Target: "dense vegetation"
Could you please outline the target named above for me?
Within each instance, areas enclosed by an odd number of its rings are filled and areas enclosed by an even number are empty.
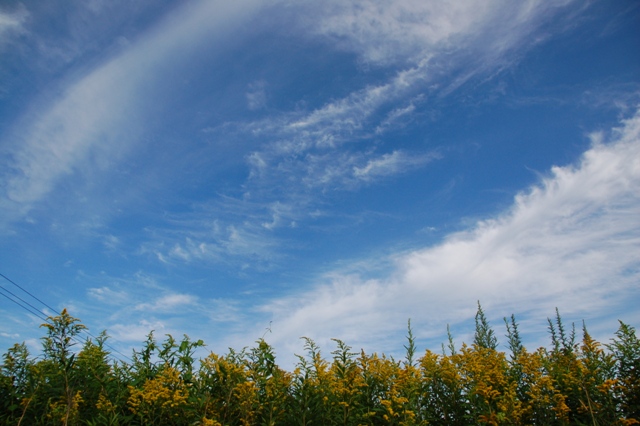
[[[410,425],[582,425],[640,425],[640,345],[634,328],[622,322],[611,343],[603,346],[591,337],[583,325],[582,339],[577,342],[574,328],[566,330],[558,313],[549,323],[551,346],[530,352],[523,347],[514,317],[505,320],[509,351],[497,351],[497,339],[479,305],[473,344],[456,349],[451,339],[441,353],[427,351],[419,358],[409,322],[405,359],[400,361],[378,354],[355,353],[345,342],[335,340],[337,348],[326,360],[313,340],[304,337],[306,355],[300,357],[296,370],[288,372],[277,366],[273,348],[261,338],[253,348],[221,355],[212,353],[198,362],[194,357],[195,350],[205,344],[185,337],[179,342],[170,336],[158,343],[151,332],[140,351],[134,351],[131,362],[111,361],[105,332],[72,349],[85,327],[65,310],[41,326],[46,330],[41,357],[32,358],[24,344],[16,344],[4,354],[0,375],[0,425]]]

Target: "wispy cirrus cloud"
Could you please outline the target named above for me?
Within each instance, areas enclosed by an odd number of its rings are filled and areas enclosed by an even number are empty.
[[[385,172],[376,174],[379,179],[407,172],[440,157],[432,152],[417,153],[413,162],[397,149],[395,154],[380,154],[375,150],[362,145],[394,127],[401,116],[411,114],[416,106],[393,108],[395,104],[413,96],[423,86],[429,64],[426,60],[420,64],[397,73],[390,81],[356,91],[344,98],[328,103],[317,109],[306,114],[294,114],[247,125],[252,133],[261,137],[268,137],[272,140],[246,156],[251,170],[247,184],[250,191],[261,193],[260,188],[270,188],[275,181],[290,180],[294,184],[288,187],[288,193],[293,196],[307,196],[308,189],[335,190],[352,190],[364,182],[371,182],[374,174],[362,173],[387,160],[387,164],[403,162],[408,167],[385,167]],[[391,109],[382,120],[373,115]],[[368,130],[372,124],[377,128],[375,134]]]
[[[428,153],[413,153],[399,150],[384,154],[366,153],[345,153],[338,155],[307,153],[305,162],[293,162],[280,164],[279,171],[298,177],[299,181],[292,182],[291,191],[272,197],[250,186],[243,198],[224,197],[202,204],[188,214],[175,215],[167,219],[167,226],[159,226],[148,229],[149,239],[140,246],[139,254],[152,255],[164,264],[202,263],[235,265],[255,271],[276,267],[286,256],[285,252],[291,249],[292,242],[281,235],[282,231],[310,225],[316,221],[318,208],[321,203],[315,194],[319,191],[339,189],[345,191],[351,191],[389,177],[407,173],[439,159],[441,155],[436,151]],[[261,186],[270,180],[262,176]]]
[[[169,258],[186,262],[199,261],[211,261],[225,263],[230,261],[235,262],[231,259],[244,259],[243,262],[250,258],[257,260],[265,260],[276,256],[272,249],[273,242],[261,235],[259,227],[251,232],[252,224],[247,223],[242,227],[227,225],[223,229],[218,225],[208,233],[199,232],[199,236],[187,237],[182,241],[175,242],[167,254]]]
[[[256,202],[250,199],[241,199],[229,197],[221,197],[214,201],[202,203],[187,214],[171,215],[166,221],[167,225],[148,228],[148,240],[139,247],[138,254],[154,256],[164,264],[193,263],[228,264],[255,269],[269,268],[281,255],[279,248],[280,242],[279,238],[273,234],[273,230],[282,226],[294,226],[299,211],[286,204]]]
[[[367,163],[361,167],[354,167],[353,173],[356,178],[361,180],[368,181],[375,179],[382,176],[393,175],[413,169],[439,157],[438,153],[422,156],[414,156],[402,151],[394,151],[391,153],[385,154],[377,158],[369,159]]]
[[[195,338],[206,338],[208,343],[217,343],[221,345],[220,350],[224,350],[229,343],[238,339],[232,334],[246,325],[246,317],[248,313],[240,308],[240,301],[235,299],[211,298],[198,296],[187,287],[179,290],[174,289],[170,285],[144,273],[138,273],[127,277],[111,277],[105,274],[94,276],[82,274],[83,282],[94,284],[86,290],[87,300],[82,302],[76,298],[72,301],[67,301],[65,306],[73,306],[72,314],[81,318],[93,331],[107,329],[111,337],[110,344],[124,354],[130,350],[129,345],[138,348],[150,332],[154,331],[157,339],[164,339],[164,334],[170,334],[177,338],[185,333]],[[211,342],[214,337],[217,341]]]
[[[355,132],[362,130],[363,126],[373,113],[385,105],[403,99],[417,89],[416,85],[428,79],[429,60],[425,59],[417,65],[407,68],[397,73],[389,81],[375,85],[371,85],[351,93],[347,97],[328,103],[304,116],[287,123],[284,127],[283,131],[312,137],[316,135],[315,140],[317,145],[331,147],[345,142],[345,136],[353,137]],[[334,137],[328,138],[326,134],[330,134]]]
[[[329,177],[344,176],[344,182],[331,181],[332,188],[352,187],[349,174],[335,172],[341,167],[351,168],[359,162],[376,164],[375,152],[360,147],[399,126],[414,115],[422,103],[435,102],[474,76],[493,75],[517,60],[525,51],[545,38],[547,33],[540,28],[564,11],[570,0],[549,3],[537,1],[515,4],[499,0],[488,2],[419,2],[408,0],[381,2],[372,0],[364,2],[328,2],[313,10],[314,21],[305,28],[316,36],[326,37],[361,56],[363,60],[381,68],[390,62],[400,69],[389,78],[354,91],[342,98],[331,101],[307,113],[293,113],[248,124],[246,128],[251,134],[272,139],[247,156],[251,171],[249,185],[270,184],[287,176],[299,176],[294,180],[305,183],[330,181]]]
[[[244,195],[255,203],[280,207],[279,220],[263,221],[270,232],[300,221],[316,209],[324,194],[336,191],[351,191],[416,170],[442,158],[443,154],[433,147],[411,152],[396,146],[388,135],[416,115],[425,104],[434,103],[474,75],[496,73],[534,43],[541,25],[569,2],[559,2],[549,6],[538,1],[516,6],[502,1],[484,2],[434,2],[422,3],[400,0],[389,3],[370,1],[363,3],[328,3],[317,8],[307,5],[297,5],[302,17],[310,13],[318,19],[300,31],[315,37],[328,38],[361,55],[364,61],[383,68],[391,61],[399,69],[388,77],[356,89],[341,98],[331,100],[310,111],[302,110],[269,114],[265,119],[228,126],[256,142],[257,147],[245,155],[250,174],[243,187]],[[174,245],[173,257],[185,259],[204,258],[217,246],[202,245],[203,239],[189,239]],[[229,221],[234,230],[259,237],[257,247],[269,246],[271,250],[277,249],[276,234],[257,231],[253,220]],[[248,107],[257,106],[266,84],[253,82],[247,94]],[[223,135],[230,129],[221,125],[216,131]],[[510,22],[503,28],[496,23]]]
[[[325,2],[321,7],[320,18],[306,23],[318,34],[338,43],[344,48],[358,53],[365,62],[381,65],[400,62],[417,63],[426,57],[436,54],[442,57],[461,52],[486,55],[498,61],[509,52],[539,41],[546,35],[529,36],[543,23],[573,2],[569,0],[546,2],[537,0],[524,3],[514,3],[502,0],[482,1],[431,1],[401,0],[390,2],[368,0],[364,1],[345,1]]]
[[[187,309],[193,306],[198,302],[198,298],[192,295],[175,293],[170,293],[157,298],[149,303],[141,303],[135,306],[134,310],[142,311],[149,313],[163,312],[180,311]]]
[[[87,294],[90,298],[101,302],[102,303],[119,305],[128,302],[129,297],[129,293],[122,289],[115,289],[111,287],[107,286],[102,286],[100,287],[92,287],[87,290]]]
[[[356,51],[368,62],[383,63],[419,59],[428,49],[454,47],[453,38],[462,37],[482,29],[485,24],[493,18],[497,2],[472,1],[468,2],[452,2],[438,1],[424,2],[409,0],[386,2],[370,0],[362,2],[328,2],[324,4],[322,18],[314,22],[313,27],[316,32],[341,44],[343,48]]]
[[[295,337],[308,336],[326,344],[331,337],[343,338],[355,345],[380,347],[388,336],[397,336],[409,316],[421,339],[441,335],[447,323],[454,325],[474,317],[476,300],[484,301],[486,310],[499,318],[514,313],[526,321],[552,315],[555,307],[571,318],[596,318],[614,329],[617,317],[631,322],[640,320],[636,311],[615,311],[626,300],[640,297],[637,288],[639,266],[637,254],[640,237],[640,112],[607,135],[592,134],[593,145],[575,165],[554,167],[540,183],[517,195],[510,209],[494,218],[481,221],[468,230],[453,234],[436,246],[399,254],[394,257],[395,270],[376,278],[365,279],[357,273],[341,273],[325,278],[329,282],[298,294],[275,300],[259,308],[274,320],[272,339],[278,347],[285,346],[287,351],[296,351]]]
[[[167,330],[165,322],[156,320],[152,321],[142,319],[136,322],[120,323],[113,324],[109,329],[110,335],[114,340],[112,343],[118,342],[118,347],[122,344],[131,344],[134,348],[138,349],[142,342],[144,342],[150,333],[154,332],[156,336],[164,334]],[[123,347],[120,347],[121,350],[128,350]]]
[[[17,8],[13,10],[0,10],[0,50],[11,40],[11,38],[25,31],[24,25],[29,15],[27,9],[20,3]]]
[[[250,110],[256,110],[264,108],[266,106],[267,102],[266,84],[264,80],[260,80],[254,82],[250,84],[247,91],[245,95],[247,101],[247,105]]]
[[[10,173],[5,174],[5,197],[2,201],[8,211],[27,212],[33,204],[50,192],[57,181],[63,176],[73,173],[91,153],[91,149],[101,151],[98,156],[113,157],[108,153],[123,135],[117,131],[108,132],[106,128],[125,129],[127,134],[133,130],[123,122],[129,114],[135,114],[134,103],[128,90],[133,90],[132,85],[119,83],[127,80],[125,69],[116,61],[86,78],[71,88],[63,99],[52,106],[36,122],[29,125],[14,138],[22,143],[16,143],[13,154],[14,162],[10,169]],[[128,111],[113,107],[114,105],[130,105]],[[122,91],[111,90],[113,86],[120,87]]]
[[[182,8],[128,47],[59,89],[60,97],[37,100],[9,134],[6,152],[7,165],[1,174],[3,191],[0,204],[5,212],[2,225],[24,218],[35,205],[48,197],[66,176],[81,175],[85,180],[99,185],[104,174],[140,145],[145,124],[150,118],[154,97],[161,94],[161,90],[154,90],[153,84],[161,80],[161,75],[151,78],[148,72],[163,63],[171,63],[176,55],[187,55],[205,39],[225,31],[236,21],[251,15],[260,6],[248,0],[240,4],[222,7],[205,2],[196,2]],[[217,20],[218,24],[212,24],[211,19]]]

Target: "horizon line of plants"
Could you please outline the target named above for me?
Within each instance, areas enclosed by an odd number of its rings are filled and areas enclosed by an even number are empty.
[[[9,425],[355,425],[640,425],[640,343],[633,327],[622,322],[610,344],[603,345],[593,339],[583,323],[582,338],[578,342],[574,325],[567,331],[557,310],[554,320],[548,319],[551,346],[530,352],[523,346],[515,317],[505,318],[508,353],[499,351],[497,338],[478,302],[473,343],[456,348],[451,335],[441,354],[427,350],[419,357],[409,319],[405,360],[399,361],[385,355],[358,353],[340,339],[334,339],[337,347],[326,360],[314,341],[303,336],[306,355],[296,355],[298,362],[292,373],[276,365],[274,348],[261,337],[254,347],[236,351],[230,348],[226,355],[210,354],[196,363],[195,350],[204,346],[203,340],[193,341],[186,335],[178,342],[169,334],[164,342],[158,342],[151,331],[140,351],[133,350],[131,362],[110,360],[106,332],[85,341],[79,351],[72,350],[78,335],[87,328],[65,310],[41,326],[46,330],[41,358],[31,357],[25,344],[16,344],[3,355],[0,371],[0,425]]]

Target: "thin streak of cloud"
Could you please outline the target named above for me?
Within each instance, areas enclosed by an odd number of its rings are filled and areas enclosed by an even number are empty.
[[[106,286],[90,288],[87,291],[87,295],[92,299],[98,300],[103,303],[119,305],[128,301],[129,295],[126,291],[114,289],[110,287]]]
[[[172,293],[170,294],[164,295],[156,299],[149,303],[141,303],[135,306],[134,309],[139,311],[143,311],[147,313],[152,312],[163,312],[180,311],[196,304],[198,300],[194,295]]]
[[[50,109],[29,131],[28,136],[22,138],[24,143],[15,154],[14,172],[6,183],[6,200],[27,210],[34,203],[50,192],[56,180],[62,175],[72,173],[75,166],[89,154],[89,150],[93,147],[104,149],[105,144],[97,145],[103,140],[106,127],[121,127],[126,116],[135,110],[120,110],[111,106],[132,102],[126,90],[134,87],[119,82],[127,82],[126,73],[119,63],[115,62],[88,77],[69,91],[63,100]],[[126,89],[122,91],[113,91],[113,86]],[[116,143],[115,137],[108,142]]]
[[[18,8],[11,12],[0,10],[0,49],[11,41],[12,38],[26,31],[24,27],[25,22],[28,18],[29,14],[25,7],[20,4]]]
[[[346,97],[327,104],[303,117],[284,125],[284,132],[302,133],[309,136],[315,136],[316,146],[332,146],[337,142],[343,143],[347,139],[343,136],[353,136],[353,132],[362,129],[364,123],[376,111],[384,105],[402,99],[416,89],[417,84],[427,81],[430,77],[429,69],[431,65],[429,59],[423,59],[419,64],[407,68],[399,72],[387,82],[376,85],[372,85],[356,91]],[[327,137],[326,133],[331,133],[333,137]],[[287,145],[278,145],[284,147]]]
[[[408,106],[396,108],[387,114],[386,118],[375,128],[375,133],[379,135],[384,133],[387,129],[395,127],[400,120],[404,117],[409,116],[416,111],[416,106],[412,101]]]
[[[256,81],[249,85],[248,89],[245,95],[247,100],[247,105],[250,110],[257,110],[261,109],[265,107],[267,103],[266,84],[264,81]]]
[[[145,341],[147,336],[152,332],[159,333],[164,333],[166,330],[165,322],[156,320],[150,321],[143,319],[137,322],[118,323],[111,326],[109,330],[110,334],[116,342],[130,343],[138,347],[140,343]]]
[[[362,167],[354,167],[353,172],[355,178],[366,181],[369,181],[382,176],[393,175],[418,167],[440,156],[435,154],[428,156],[413,156],[401,151],[394,151],[389,154],[385,154],[378,158],[371,159]]]
[[[116,162],[136,145],[143,130],[146,88],[149,83],[149,69],[154,69],[178,54],[184,54],[186,45],[190,48],[215,34],[230,28],[232,23],[252,13],[259,7],[256,2],[249,0],[224,6],[203,1],[188,5],[124,52],[73,83],[65,89],[62,97],[51,104],[39,104],[31,108],[36,112],[23,120],[20,127],[13,130],[11,157],[13,161],[9,171],[5,170],[2,176],[4,191],[0,204],[7,213],[2,220],[10,222],[21,219],[40,201],[49,195],[63,177],[80,172],[88,179],[94,171],[108,169],[111,161]],[[212,22],[212,15],[218,21]]]

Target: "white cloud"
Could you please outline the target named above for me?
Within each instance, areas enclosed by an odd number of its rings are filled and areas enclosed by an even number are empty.
[[[371,85],[350,94],[346,97],[329,103],[303,117],[286,124],[283,128],[285,132],[302,133],[309,136],[315,136],[315,143],[310,146],[331,147],[337,142],[344,143],[346,137],[352,137],[354,132],[362,128],[366,120],[376,111],[384,105],[402,99],[417,89],[416,85],[421,84],[430,79],[429,69],[430,61],[425,58],[415,65],[402,70],[395,75],[387,82],[376,85]],[[283,148],[290,145],[278,145]]]
[[[533,36],[543,22],[550,19],[565,2],[546,3],[535,1],[516,5],[500,0],[489,2],[421,2],[399,0],[391,2],[330,2],[311,13],[308,4],[302,5],[300,11],[316,20],[302,29],[324,37],[338,38],[344,46],[357,52],[367,61],[382,64],[393,61],[400,70],[388,79],[360,88],[341,98],[332,100],[310,112],[298,111],[240,126],[259,142],[259,148],[245,156],[250,170],[249,178],[243,187],[246,196],[259,203],[279,206],[269,220],[253,217],[240,223],[232,219],[227,226],[254,236],[273,252],[279,242],[256,228],[254,223],[260,223],[265,230],[299,222],[317,208],[319,194],[339,190],[351,190],[419,168],[440,157],[437,152],[407,152],[393,147],[390,153],[380,154],[379,150],[370,148],[372,142],[412,119],[421,105],[452,90],[477,73],[492,73],[502,68],[539,39]],[[235,246],[224,244],[224,240],[196,237],[174,245],[174,258],[185,260],[197,258],[220,261],[220,254]],[[237,255],[246,255],[250,252],[236,250]],[[240,207],[237,217],[241,217],[244,206]],[[273,188],[286,188],[283,192]]]
[[[128,342],[133,343],[137,348],[140,343],[145,341],[150,332],[154,332],[155,336],[164,333],[166,328],[164,323],[160,321],[155,321],[141,320],[137,323],[117,324],[112,325],[109,329],[110,337],[111,335],[116,342]]]
[[[136,305],[134,309],[137,310],[147,312],[160,312],[179,311],[189,306],[195,305],[197,302],[197,298],[191,295],[171,293],[158,298],[149,303],[143,303]]]
[[[0,10],[0,49],[11,40],[11,38],[25,31],[24,26],[29,14],[24,5],[20,4],[18,8],[11,12]]]
[[[616,314],[628,321],[640,321],[636,310],[624,311],[629,301],[640,299],[637,286],[640,270],[638,255],[640,248],[640,112],[612,132],[611,142],[601,142],[602,137],[593,136],[593,144],[576,165],[555,167],[541,183],[518,195],[510,209],[494,219],[480,221],[471,229],[451,235],[439,245],[396,255],[395,271],[377,279],[365,279],[356,274],[329,277],[330,284],[322,284],[307,292],[273,301],[260,309],[274,318],[273,340],[277,346],[293,351],[298,347],[290,343],[304,335],[326,343],[330,337],[345,338],[350,344],[380,347],[387,336],[399,334],[409,316],[422,337],[441,335],[447,323],[455,324],[473,318],[476,300],[482,300],[485,310],[499,317],[514,313],[522,319],[543,318],[553,314],[555,306],[572,317],[607,320],[614,330]]]
[[[483,1],[479,0],[463,1],[436,0],[432,1],[408,0],[382,1],[378,0],[359,1],[336,1],[324,2],[319,18],[306,23],[318,33],[331,38],[345,48],[359,53],[364,61],[383,64],[400,61],[419,61],[435,52],[450,53],[473,46],[477,50],[502,55],[524,41],[541,18],[545,18],[559,8],[567,5],[571,1],[541,1],[537,0],[515,3],[504,0]]]
[[[251,170],[248,188],[255,193],[270,188],[279,181],[291,182],[288,192],[304,194],[311,188],[326,190],[353,188],[358,177],[372,176],[378,170],[378,178],[404,171],[404,167],[391,167],[397,157],[376,158],[376,151],[357,149],[359,145],[403,125],[416,114],[417,105],[451,92],[474,76],[496,73],[516,60],[531,46],[544,39],[539,26],[553,20],[570,1],[543,2],[535,0],[518,4],[502,0],[482,1],[431,1],[397,0],[389,2],[368,0],[363,2],[326,2],[319,6],[303,6],[304,16],[313,16],[313,22],[304,21],[305,30],[332,40],[361,55],[365,61],[383,65],[391,61],[399,71],[385,81],[358,89],[339,99],[331,101],[308,113],[295,113],[250,124],[246,128],[255,136],[269,140],[246,157]]]
[[[158,229],[154,231],[153,240],[142,245],[140,254],[150,253],[158,257],[163,263],[192,262],[244,264],[249,262],[253,268],[262,268],[278,257],[277,240],[272,234],[272,229],[294,220],[287,213],[287,206],[275,203],[263,213],[254,212],[252,218],[244,217],[243,221],[237,224],[228,224],[241,213],[237,212],[229,219],[225,219],[227,206],[218,205],[219,210],[202,212],[172,221],[172,229]],[[218,214],[222,219],[211,219]]]
[[[250,110],[256,110],[261,109],[265,107],[267,103],[266,86],[266,82],[262,81],[256,81],[249,85],[248,90],[245,95],[247,100],[247,105]]]
[[[365,60],[372,62],[385,62],[421,55],[427,49],[449,43],[453,37],[467,34],[475,30],[490,18],[496,2],[476,1],[453,2],[449,1],[428,1],[399,0],[388,2],[368,0],[360,1],[328,2],[328,13],[316,22],[315,28],[317,32],[343,42],[344,46],[362,54]]]
[[[412,101],[408,106],[396,108],[387,114],[386,118],[376,127],[375,133],[380,134],[384,133],[388,129],[397,125],[398,122],[405,117],[409,116],[416,111],[416,106]]]
[[[383,155],[377,158],[373,158],[368,160],[367,164],[361,167],[354,167],[353,172],[355,178],[366,181],[369,181],[382,176],[394,175],[400,173],[405,172],[414,168],[422,165],[434,159],[439,157],[437,154],[418,156],[408,154],[402,151],[393,151],[392,153]]]
[[[110,287],[104,286],[103,287],[89,288],[87,291],[87,295],[91,298],[96,299],[104,303],[111,304],[120,305],[129,301],[130,296],[126,291],[114,289]]]
[[[293,212],[293,207],[280,202],[274,202],[269,206],[270,216],[270,222],[263,222],[262,225],[265,229],[271,230],[275,229],[280,226],[287,226],[291,227],[295,221],[295,212]]]
[[[149,88],[155,81],[149,71],[160,67],[164,64],[177,63],[176,56],[187,54],[202,42],[231,28],[234,22],[252,14],[261,6],[255,1],[248,0],[226,5],[215,4],[205,1],[192,3],[171,14],[169,18],[118,56],[109,60],[65,88],[60,88],[61,98],[53,100],[41,100],[30,108],[31,113],[22,119],[12,133],[10,153],[13,161],[2,174],[2,184],[5,192],[0,200],[0,206],[6,213],[3,220],[9,222],[21,219],[38,203],[47,197],[64,177],[76,173],[83,175],[85,181],[112,167],[137,145],[147,117],[143,111],[150,110]]]
[[[187,290],[176,292],[148,275],[140,274],[125,278],[116,278],[103,274],[96,276],[82,275],[82,281],[98,284],[88,289],[87,293],[91,302],[76,301],[79,306],[71,312],[75,315],[79,315],[85,325],[89,326],[92,331],[105,329],[112,338],[108,343],[122,353],[128,353],[133,346],[138,350],[148,334],[153,330],[157,341],[163,341],[167,333],[177,337],[187,334],[193,337],[205,339],[207,344],[215,344],[217,350],[223,351],[229,347],[237,347],[236,343],[241,342],[244,346],[252,341],[239,340],[231,335],[246,326],[248,311],[241,300],[220,298],[210,299],[196,296]],[[108,285],[100,285],[107,280]]]
[[[109,250],[114,251],[121,245],[121,239],[113,235],[106,235],[105,234],[103,243],[105,247]]]
[[[228,299],[212,299],[206,301],[207,310],[206,314],[214,323],[240,323],[243,318],[246,314],[243,313],[242,306],[238,300]]]
[[[292,198],[299,197],[291,203],[300,205],[305,204],[298,199],[310,189],[332,190],[356,188],[358,183],[373,177],[374,173],[380,178],[403,172],[426,164],[437,157],[432,153],[418,153],[413,160],[399,151],[378,159],[374,150],[351,150],[346,147],[371,140],[373,134],[367,129],[371,122],[377,120],[373,115],[406,98],[422,87],[427,79],[428,59],[419,64],[399,72],[387,82],[379,85],[372,85],[352,93],[346,97],[326,104],[307,114],[300,114],[254,123],[246,127],[257,136],[274,138],[246,157],[251,170],[247,187],[249,191],[267,195],[272,185],[286,181],[290,183],[286,192]],[[405,107],[392,109],[377,126],[374,133],[381,134],[397,125],[400,117],[411,115],[416,107],[412,104]],[[397,165],[401,163],[408,167],[390,167],[392,163]],[[388,163],[384,170],[381,166],[384,161]]]

